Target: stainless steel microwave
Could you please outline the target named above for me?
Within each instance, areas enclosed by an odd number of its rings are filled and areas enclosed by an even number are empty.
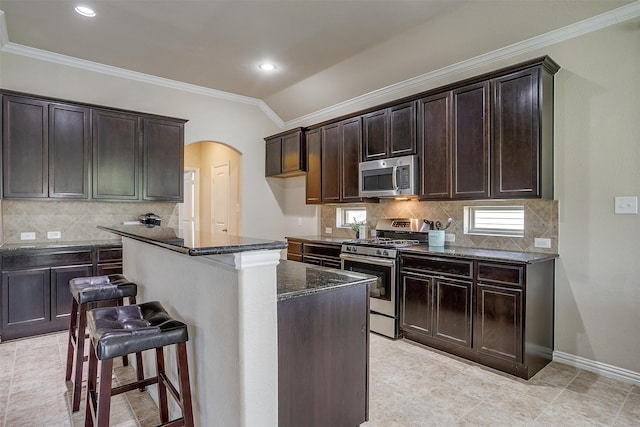
[[[392,158],[363,162],[359,163],[359,197],[400,197],[417,196],[418,187],[418,158],[416,155]]]

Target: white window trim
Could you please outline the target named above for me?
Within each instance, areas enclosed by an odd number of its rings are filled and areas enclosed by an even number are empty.
[[[336,228],[350,228],[353,223],[352,218],[345,218],[345,212],[355,210],[362,211],[366,214],[366,207],[361,207],[344,207],[336,208]]]
[[[464,206],[464,234],[493,236],[516,237],[524,237],[524,206]],[[515,212],[513,211],[521,212],[521,222],[516,223],[517,228],[514,228],[508,224],[508,220],[505,221],[503,226],[493,227],[480,227],[476,225],[476,217],[478,213],[499,212]]]

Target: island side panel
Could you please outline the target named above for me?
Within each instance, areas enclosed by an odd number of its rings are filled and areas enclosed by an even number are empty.
[[[170,314],[188,324],[189,331],[188,354],[195,420],[198,426],[277,426],[277,333],[276,310],[276,266],[280,255],[278,250],[249,252],[214,256],[190,256],[127,238],[123,238],[123,250],[124,274],[139,284],[138,302],[159,301]],[[145,365],[145,371],[153,372],[153,358],[149,353]],[[174,352],[170,351],[167,358],[167,366],[174,367]],[[179,413],[174,405],[171,410],[174,415]],[[150,387],[150,393],[156,393],[155,387]],[[176,372],[171,372],[172,379],[176,379]]]
[[[279,427],[305,426],[310,427],[335,426],[357,426],[368,419],[369,307],[369,284],[365,283],[295,298],[278,301],[279,397]]]

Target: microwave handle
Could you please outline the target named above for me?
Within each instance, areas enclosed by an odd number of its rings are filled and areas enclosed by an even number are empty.
[[[397,182],[397,166],[393,166],[392,171],[392,184],[394,192],[399,190]]]

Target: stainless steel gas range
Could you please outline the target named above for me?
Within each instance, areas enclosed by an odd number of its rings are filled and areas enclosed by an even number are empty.
[[[376,226],[376,237],[368,239],[357,239],[343,243],[340,256],[342,269],[374,275],[378,277],[377,283],[370,288],[370,331],[378,333],[393,338],[399,338],[399,303],[398,299],[399,287],[399,248],[426,243],[430,223],[424,220],[401,218],[379,220]]]

